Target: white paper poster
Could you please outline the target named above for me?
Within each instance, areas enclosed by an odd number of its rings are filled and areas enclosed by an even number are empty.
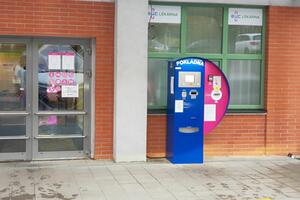
[[[204,107],[204,121],[216,121],[216,104],[205,104]]]
[[[51,52],[49,53],[48,54],[48,69],[51,70],[60,70],[61,68],[61,57],[60,53],[56,52]]]
[[[213,88],[216,89],[220,89],[221,87],[221,76],[213,76]]]
[[[255,26],[262,26],[262,25],[263,19],[262,21],[263,14],[262,9],[258,9],[242,8],[229,8],[228,23],[230,25],[236,25]]]
[[[181,7],[179,6],[169,6],[153,5],[149,5],[148,10],[149,23],[167,23],[180,24],[181,22]]]
[[[61,97],[64,98],[77,98],[79,97],[78,84],[76,85],[62,85],[61,88]]]
[[[183,100],[175,100],[175,113],[182,113],[183,112],[183,108],[184,104]]]
[[[74,70],[75,68],[75,54],[73,53],[66,53],[62,54],[62,69],[65,70]]]

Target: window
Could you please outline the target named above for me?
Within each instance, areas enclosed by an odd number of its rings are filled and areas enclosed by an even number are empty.
[[[165,5],[151,5],[151,16],[149,21],[148,48],[148,109],[152,110],[159,109],[166,109],[167,103],[167,61],[183,57],[194,56],[206,58],[211,60],[218,65],[227,76],[231,91],[231,95],[229,109],[237,110],[242,109],[251,109],[255,110],[264,108],[263,102],[264,74],[264,35],[265,31],[264,20],[264,9],[257,7],[245,7],[196,4],[169,4]],[[173,16],[174,18],[159,19],[151,20],[153,13],[162,16]]]
[[[230,103],[234,105],[260,105],[260,84],[261,76],[260,78],[261,65],[259,60],[229,60],[227,67],[227,78],[230,85],[231,91],[234,95],[231,96]]]
[[[189,53],[221,53],[222,41],[222,20],[223,14],[222,8],[216,8],[194,7],[187,7],[187,16],[186,20],[187,26],[187,33],[185,38],[187,46],[186,51]],[[204,26],[206,28],[200,28]]]
[[[149,59],[148,62],[148,108],[151,109],[165,109],[167,104],[167,67],[168,63],[167,59]]]
[[[180,46],[179,42],[180,38],[179,39],[180,33],[180,26],[178,25],[158,23],[150,23],[149,25],[150,27],[148,35],[148,50],[151,52],[179,52],[179,46]]]

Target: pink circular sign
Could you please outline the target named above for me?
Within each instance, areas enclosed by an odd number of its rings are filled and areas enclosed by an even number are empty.
[[[204,134],[206,135],[210,132],[219,124],[226,112],[229,103],[230,95],[230,90],[228,82],[224,74],[217,65],[208,60],[205,60],[205,78],[204,82],[205,87],[204,92]]]

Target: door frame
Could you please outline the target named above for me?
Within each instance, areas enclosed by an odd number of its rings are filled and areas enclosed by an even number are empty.
[[[20,43],[26,45],[26,66],[27,64],[26,73],[26,111],[11,111],[5,112],[0,111],[0,116],[26,116],[26,136],[21,138],[26,140],[26,152],[18,153],[0,153],[0,160],[32,160],[55,159],[69,159],[90,157],[92,150],[92,136],[94,135],[91,131],[94,126],[93,121],[94,114],[91,113],[94,101],[93,100],[94,87],[93,86],[94,82],[92,74],[94,67],[92,61],[92,53],[90,52],[92,43],[92,39],[53,37],[0,37],[0,43]],[[81,45],[84,46],[84,92],[84,111],[38,111],[38,76],[36,75],[38,72],[38,43],[49,44]],[[59,115],[76,114],[84,115],[84,128],[83,151],[59,151],[55,152],[39,153],[37,147],[38,121],[38,116],[49,114],[57,114]]]

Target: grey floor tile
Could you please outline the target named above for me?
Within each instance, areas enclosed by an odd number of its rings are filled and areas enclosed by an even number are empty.
[[[253,158],[222,158],[209,161],[202,165],[173,165],[167,162],[131,163],[123,163],[119,164],[108,161],[77,160],[75,161],[41,161],[13,163],[0,163],[0,199],[9,200],[14,199],[27,200],[25,199],[43,200],[54,199],[81,200],[149,200],[174,200],[245,200],[255,200],[260,198],[269,197],[273,200],[296,200],[300,199],[300,161],[278,157],[257,157]]]

